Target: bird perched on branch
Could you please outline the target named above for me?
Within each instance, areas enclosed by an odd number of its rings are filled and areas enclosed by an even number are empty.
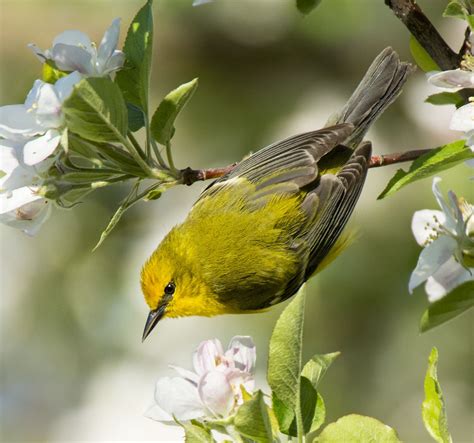
[[[143,334],[144,340],[162,317],[202,316],[259,311],[283,301],[295,294],[304,282],[321,270],[348,245],[348,235],[341,235],[358,199],[365,180],[371,153],[371,144],[362,140],[370,125],[398,96],[412,69],[411,65],[401,62],[392,48],[386,48],[374,61],[350,99],[341,111],[330,119],[326,128],[297,135],[263,148],[241,162],[229,173],[215,181],[204,190],[183,223],[173,228],[166,236],[145,264],[141,274],[142,289],[150,311]]]

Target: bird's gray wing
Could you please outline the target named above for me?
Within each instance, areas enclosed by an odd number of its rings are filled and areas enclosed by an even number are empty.
[[[241,162],[229,173],[215,181],[203,191],[198,201],[214,194],[236,183],[235,179],[244,178],[251,182],[256,184],[256,193],[253,197],[255,201],[262,197],[275,193],[297,192],[302,188],[316,180],[318,176],[318,161],[346,139],[353,130],[353,126],[349,124],[340,124],[330,127],[294,136],[269,146],[258,151]]]

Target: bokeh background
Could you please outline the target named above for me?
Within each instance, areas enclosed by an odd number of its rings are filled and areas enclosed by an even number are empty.
[[[31,238],[1,225],[1,357],[0,434],[1,441],[70,441],[145,440],[164,441],[181,440],[181,433],[142,416],[151,402],[157,377],[171,374],[168,364],[190,367],[192,352],[201,340],[218,337],[226,344],[233,335],[253,335],[258,349],[258,384],[264,388],[268,339],[283,304],[264,314],[213,318],[191,318],[163,321],[143,345],[141,335],[147,309],[140,293],[139,272],[143,262],[170,228],[183,219],[204,184],[170,190],[159,201],[140,204],[130,211],[98,252],[90,252],[126,189],[120,187],[102,190],[71,211],[56,210],[37,237]],[[156,0],[155,5],[155,43],[152,82],[152,107],[173,87],[199,76],[199,89],[179,120],[173,148],[178,166],[208,167],[225,165],[280,138],[320,127],[329,115],[343,104],[372,60],[384,47],[391,45],[408,60],[408,33],[381,0],[327,0],[307,18],[297,13],[293,0],[217,0],[212,4],[192,9],[190,0]],[[371,171],[351,224],[360,231],[360,240],[308,286],[304,356],[340,350],[342,354],[324,379],[321,389],[330,421],[352,412],[373,416],[396,428],[404,442],[431,441],[423,427],[420,410],[424,375],[430,348],[436,344],[440,353],[439,374],[447,403],[450,426],[455,442],[473,441],[473,313],[469,313],[427,334],[418,334],[418,322],[428,302],[422,289],[409,296],[406,283],[420,251],[411,235],[410,222],[414,210],[436,207],[429,180],[421,181],[382,201],[375,200],[395,170],[394,166]],[[122,42],[129,22],[143,1],[105,1],[1,0],[1,104],[21,103],[40,71],[40,64],[25,46],[31,41],[47,49],[56,35],[67,29],[81,29],[98,42],[114,17],[122,17]],[[432,147],[455,139],[457,135],[447,129],[452,110],[422,103],[430,90],[422,73],[414,74],[398,102],[382,117],[369,135],[377,153]],[[460,44],[464,30],[460,21],[440,18],[446,0],[419,1],[454,48]],[[443,174],[443,187],[473,199],[467,166]]]

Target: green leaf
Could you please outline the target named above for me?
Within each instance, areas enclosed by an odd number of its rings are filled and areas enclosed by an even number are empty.
[[[304,14],[308,14],[314,9],[321,3],[321,0],[296,0],[296,4],[299,11]]]
[[[334,352],[336,353],[324,354],[320,355],[316,354],[306,363],[301,374],[304,378],[305,377],[310,381],[316,390],[320,380],[322,378],[329,367],[333,362],[340,354],[340,352]]]
[[[81,81],[75,86],[72,95],[63,103],[63,111],[66,117],[67,126],[69,130],[79,135],[85,139],[100,142],[122,142],[127,132],[127,112],[124,100],[120,90],[116,84],[111,81],[107,76],[100,78],[88,78]]]
[[[159,199],[165,191],[165,189],[163,188],[158,187],[157,189],[154,189],[147,193],[145,197],[144,198],[145,201],[150,201]]]
[[[468,15],[466,18],[467,21],[469,26],[471,29],[472,31],[474,28],[474,15],[470,14],[472,15]]]
[[[116,75],[116,81],[123,92],[126,101],[142,109],[145,114],[148,115],[148,98],[152,56],[153,42],[153,25],[152,0],[148,0],[144,6],[139,11],[133,20],[128,30],[123,49],[126,59],[124,66]]]
[[[185,443],[213,443],[215,440],[212,438],[211,431],[195,425],[190,423],[179,423],[184,428],[185,432]]]
[[[435,71],[439,71],[440,69],[436,62],[435,62],[424,48],[423,48],[413,35],[410,38],[410,50],[413,57],[416,63],[422,70],[426,72]]]
[[[300,403],[300,375],[302,367],[302,345],[305,299],[305,289],[303,288],[285,309],[276,323],[270,342],[268,368],[268,382],[273,392],[274,410],[280,425],[280,429],[287,426],[286,419],[289,414],[282,414],[281,411],[291,409],[297,418],[299,431],[302,431],[302,423]]]
[[[174,123],[179,113],[187,103],[192,96],[196,89],[198,84],[198,78],[191,81],[180,86],[168,94],[159,105],[152,118],[151,125],[151,131],[154,138],[161,144],[166,145],[170,141],[174,134]]]
[[[456,0],[449,2],[445,9],[443,13],[443,17],[452,17],[457,18],[464,19],[465,17],[468,13],[468,11],[463,3],[457,0]]]
[[[102,233],[98,242],[94,248],[93,249],[94,252],[97,248],[98,249],[118,223],[125,212],[129,207],[126,203],[123,204],[119,206],[119,207],[111,218],[106,228],[105,229]]]
[[[335,422],[330,424],[326,427],[315,441],[319,443],[340,443],[344,442],[359,443],[401,443],[395,430],[379,421],[373,418],[354,414],[350,414],[339,419]]]
[[[428,367],[424,382],[425,399],[422,404],[422,415],[425,427],[431,436],[439,443],[451,443],[452,440],[448,430],[446,413],[444,401],[440,385],[437,376],[437,371],[438,351],[434,346],[430,354]]]
[[[431,95],[424,101],[434,105],[455,105],[457,108],[465,104],[463,97],[457,92],[443,92]]]
[[[126,105],[128,113],[128,126],[130,131],[135,132],[139,130],[145,126],[145,119],[143,111],[138,107],[128,102]]]
[[[259,390],[251,399],[243,403],[238,410],[234,420],[234,425],[239,433],[255,441],[264,443],[273,441],[271,424],[267,406],[264,400],[263,393]]]
[[[415,160],[410,166],[409,171],[399,169],[389,182],[383,192],[379,195],[378,200],[393,194],[408,184],[428,177],[450,168],[466,160],[474,158],[474,153],[466,146],[464,140],[459,140],[431,151]]]
[[[423,314],[420,325],[420,331],[425,332],[438,326],[460,315],[474,306],[474,281],[468,281],[457,287],[447,295],[431,305]]]

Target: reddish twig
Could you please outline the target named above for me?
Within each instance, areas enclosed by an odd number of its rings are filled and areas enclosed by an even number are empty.
[[[432,151],[432,149],[422,149],[420,150],[413,150],[400,153],[389,154],[383,155],[375,155],[371,157],[369,164],[369,168],[374,168],[403,162],[416,160],[419,157]]]
[[[195,170],[189,167],[185,169],[181,170],[183,184],[191,185],[197,181],[204,181],[209,179],[213,179],[221,177],[231,172],[236,167],[238,163],[235,163],[221,168],[199,169]],[[373,168],[390,165],[403,162],[411,161],[415,160],[421,156],[432,151],[432,149],[422,149],[420,150],[415,150],[398,153],[382,155],[376,155],[372,156],[368,167]]]

